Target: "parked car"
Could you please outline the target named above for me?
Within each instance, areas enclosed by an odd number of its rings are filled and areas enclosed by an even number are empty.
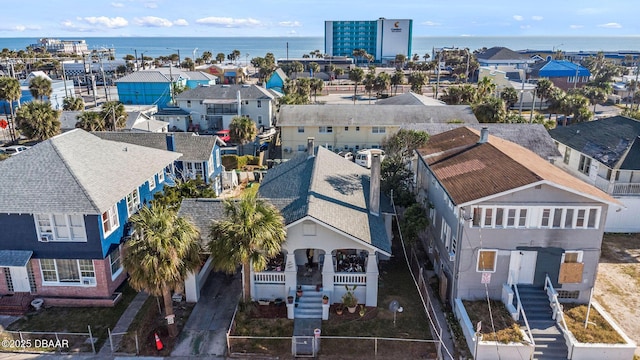
[[[269,142],[265,142],[265,143],[260,144],[259,148],[259,152],[267,151],[269,147]]]
[[[30,147],[22,145],[12,145],[14,146],[10,146],[3,148],[2,149],[2,150],[5,154],[12,155],[25,151],[30,148]]]
[[[354,161],[354,156],[352,152],[346,151],[341,151],[337,153],[339,156],[343,157],[348,160],[350,161]]]
[[[356,155],[355,162],[359,165],[367,168],[371,168],[371,160],[373,154],[379,154],[381,163],[384,160],[385,154],[383,150],[379,149],[366,149],[358,151]]]
[[[276,129],[272,127],[258,135],[257,137],[261,140],[265,140],[271,138],[276,133]]]
[[[226,143],[230,141],[231,139],[230,134],[230,130],[226,129],[222,130],[216,131],[214,135],[218,136],[218,138]]]

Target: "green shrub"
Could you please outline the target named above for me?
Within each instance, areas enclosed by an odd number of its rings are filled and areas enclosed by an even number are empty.
[[[246,155],[247,161],[247,165],[259,166],[259,157],[256,156]]]
[[[237,169],[241,169],[245,167],[247,165],[248,159],[246,155],[244,156],[237,157]]]
[[[238,169],[239,163],[239,157],[236,155],[232,154],[230,155],[223,155],[222,158],[222,165],[226,168],[224,169],[229,170]]]

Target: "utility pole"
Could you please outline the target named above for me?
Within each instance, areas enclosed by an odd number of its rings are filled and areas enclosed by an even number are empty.
[[[440,65],[441,59],[443,50],[441,49],[438,53],[438,60],[436,65],[437,77],[436,87],[435,94],[435,98],[437,101],[438,97],[438,94],[440,78],[440,70],[441,72]]]
[[[519,112],[519,116],[521,116],[523,107],[524,94],[524,90],[526,77],[526,70],[524,69],[522,69],[522,75],[521,80],[522,82],[522,86],[520,94],[520,101]]]
[[[137,49],[134,49],[134,53],[135,65],[135,71],[139,70],[138,69],[138,62],[137,53]]]

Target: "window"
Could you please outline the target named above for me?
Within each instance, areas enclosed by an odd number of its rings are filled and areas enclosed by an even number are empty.
[[[257,100],[257,107],[260,108],[262,107],[262,103],[261,100]]]
[[[473,226],[480,226],[481,214],[482,209],[480,208],[474,208],[473,211],[473,218],[472,222]]]
[[[39,241],[43,242],[56,241],[81,241],[83,242],[87,240],[83,215],[44,214],[35,214],[35,220]]]
[[[356,132],[360,131],[360,127],[358,126],[356,126]]]
[[[330,126],[320,126],[319,129],[319,133],[332,133],[332,127]]]
[[[541,226],[542,227],[549,227],[550,221],[551,209],[543,209],[542,213]]]
[[[121,257],[121,248],[120,246],[116,248],[109,254],[109,257],[111,271],[112,279],[114,279],[120,274],[122,270]]]
[[[579,228],[584,228],[585,226],[585,220],[586,210],[584,209],[581,209],[577,210],[576,224],[575,226]]]
[[[580,155],[580,160],[578,170],[582,173],[586,175],[589,175],[589,170],[591,163],[591,158],[587,157],[583,155]]]
[[[96,281],[95,272],[92,260],[84,259],[79,260],[71,259],[40,259],[40,265],[43,281],[43,285],[95,285]]]
[[[186,176],[190,178],[195,178],[199,176],[203,179],[205,178],[204,175],[203,166],[201,162],[186,162],[184,163],[185,167]]]
[[[502,208],[497,208],[496,211],[495,222],[495,226],[498,227],[502,227],[503,225],[504,209]]]
[[[304,133],[304,127],[302,126],[298,126],[297,131],[299,133]]]
[[[492,226],[493,214],[493,209],[491,208],[485,208],[484,221],[484,226]]]
[[[497,257],[497,250],[479,250],[478,256],[477,271],[480,272],[495,272]]]
[[[565,147],[565,151],[563,161],[565,164],[569,164],[570,159],[571,149],[570,147]]]
[[[562,256],[561,263],[582,263],[583,257],[583,251],[565,251]]]
[[[518,226],[521,227],[526,227],[527,213],[527,209],[520,209],[519,214],[519,221]]]
[[[262,124],[262,116],[260,115],[257,116],[258,124]]]
[[[160,171],[157,175],[158,175],[158,183],[163,183],[165,179],[165,176],[164,171]]]
[[[443,218],[442,220],[441,235],[441,239],[444,245],[447,250],[450,250],[450,246],[449,241],[451,237],[451,228],[446,222]]]
[[[565,215],[564,228],[572,228],[573,226],[574,209],[565,209]]]
[[[307,221],[303,223],[303,235],[306,236],[315,236],[316,234],[316,224],[312,222],[308,221]]]
[[[381,133],[386,133],[386,129],[385,127],[373,126],[372,129],[372,133],[378,133],[383,134]]]
[[[149,183],[149,190],[153,190],[156,186],[155,177],[155,175],[154,175],[150,177],[148,181]]]
[[[515,226],[516,210],[517,209],[508,209],[507,214],[507,226],[509,227],[513,227]]]
[[[349,127],[347,126],[345,126],[344,129],[344,131],[349,131]]]
[[[589,215],[587,223],[587,228],[597,228],[597,226],[596,226],[599,220],[598,217],[598,209],[590,209],[589,211]]]
[[[303,152],[306,151],[306,147],[305,145],[301,145],[299,144],[297,148],[298,153],[299,152]]]
[[[187,108],[191,108],[191,101],[189,100],[187,100],[186,104],[187,102]]]
[[[136,212],[140,207],[140,199],[138,191],[138,189],[135,189],[134,191],[127,195],[126,200],[128,212],[129,216],[130,216]]]
[[[113,206],[102,214],[102,221],[104,236],[105,238],[114,230],[119,226],[117,210],[116,203]]]

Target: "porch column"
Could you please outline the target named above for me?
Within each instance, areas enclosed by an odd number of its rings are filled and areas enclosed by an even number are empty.
[[[333,261],[333,257],[331,251],[325,251],[323,270],[322,274],[323,280],[323,289],[325,292],[329,292],[333,293],[334,287],[334,275],[335,273]],[[331,299],[332,302],[336,299]]]
[[[375,251],[369,251],[367,263],[366,276],[366,299],[365,306],[377,306],[378,285],[378,281],[379,275],[377,265],[377,257]]]
[[[194,272],[190,272],[184,282],[184,287],[186,299],[187,302],[191,302],[196,303],[199,299],[200,295],[199,293],[197,276]]]
[[[295,256],[292,250],[291,252],[286,254],[285,275],[285,289],[286,293],[284,295],[285,300],[290,293],[295,292],[297,282],[297,268],[295,262]]]

